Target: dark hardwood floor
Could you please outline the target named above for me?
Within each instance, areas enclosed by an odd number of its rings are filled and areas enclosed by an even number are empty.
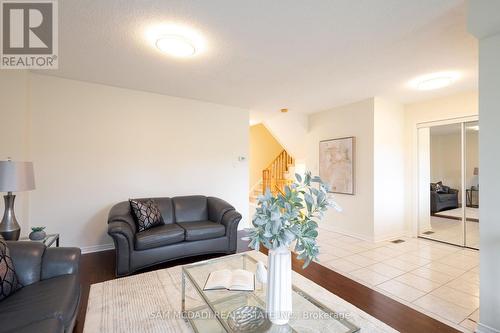
[[[440,332],[438,333],[459,332],[445,324],[396,301],[325,267],[313,262],[304,270],[300,261],[294,258],[292,264],[295,271],[309,279],[364,311],[387,324],[400,332],[421,333]],[[80,273],[82,286],[82,299],[74,332],[79,333],[83,332],[85,317],[90,286],[92,284],[115,279],[115,250],[106,251],[87,254],[82,256]],[[217,257],[219,255],[211,255],[173,261],[168,263],[152,267],[137,273],[171,267],[194,262],[205,259]],[[239,240],[238,247],[238,252],[248,251],[248,242]],[[240,238],[244,236],[243,232],[240,232]]]

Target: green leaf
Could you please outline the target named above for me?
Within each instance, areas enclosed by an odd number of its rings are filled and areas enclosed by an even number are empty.
[[[296,181],[285,187],[284,194],[273,196],[269,189],[263,195],[259,196],[256,210],[252,220],[253,229],[250,233],[250,247],[258,249],[260,244],[270,249],[285,245],[289,245],[296,239],[294,251],[304,260],[306,266],[318,256],[319,250],[316,241],[318,234],[317,227],[325,212],[329,207],[340,208],[327,192],[327,188],[319,177],[312,177],[310,172],[306,172],[304,176],[296,175]]]
[[[312,259],[313,258],[307,257],[302,267],[303,269],[307,268],[307,266],[311,263]]]
[[[302,178],[300,174],[296,173],[295,172],[295,177],[297,181],[297,182],[301,183],[302,182]]]

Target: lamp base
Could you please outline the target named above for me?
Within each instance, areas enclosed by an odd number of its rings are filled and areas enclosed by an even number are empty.
[[[10,192],[4,196],[5,206],[5,211],[1,222],[0,223],[0,233],[5,240],[18,240],[20,235],[20,227],[15,216],[14,209],[15,196]]]
[[[18,229],[16,230],[10,231],[0,232],[0,234],[4,239],[5,240],[17,241],[20,237],[20,229]]]

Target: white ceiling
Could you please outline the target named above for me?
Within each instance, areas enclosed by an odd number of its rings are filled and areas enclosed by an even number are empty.
[[[41,72],[46,74],[242,107],[252,109],[252,118],[257,118],[268,112],[279,112],[280,108],[287,107],[292,112],[313,112],[373,96],[393,98],[405,103],[477,88],[477,42],[466,31],[465,3],[458,0],[316,0],[312,1],[294,0],[196,0],[105,0],[59,0],[60,70]],[[165,56],[149,45],[144,36],[145,30],[152,25],[164,22],[176,22],[191,26],[201,32],[207,40],[208,51],[194,59],[181,60]],[[416,76],[431,72],[457,70],[462,72],[462,78],[451,87],[431,92],[413,91],[406,83]]]

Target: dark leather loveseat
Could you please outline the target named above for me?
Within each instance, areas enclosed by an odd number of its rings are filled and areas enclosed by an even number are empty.
[[[235,253],[237,244],[237,227],[242,216],[228,203],[221,198],[198,196],[151,198],[156,204],[161,212],[164,224],[144,231],[138,232],[131,207],[128,201],[118,203],[110,209],[108,221],[108,233],[113,239],[116,250],[116,272],[118,276],[126,275],[142,268],[179,258],[212,253]],[[136,200],[141,201],[151,200],[147,198]]]
[[[72,333],[80,301],[79,263],[80,259],[80,248],[46,248],[43,244],[35,242],[7,241],[17,276],[23,287],[0,302],[0,333]]]
[[[459,204],[458,197],[459,191],[444,185],[443,186],[441,181],[437,183],[431,183],[431,189],[430,187],[431,194],[430,198],[431,212],[433,214],[441,211],[458,208]]]

